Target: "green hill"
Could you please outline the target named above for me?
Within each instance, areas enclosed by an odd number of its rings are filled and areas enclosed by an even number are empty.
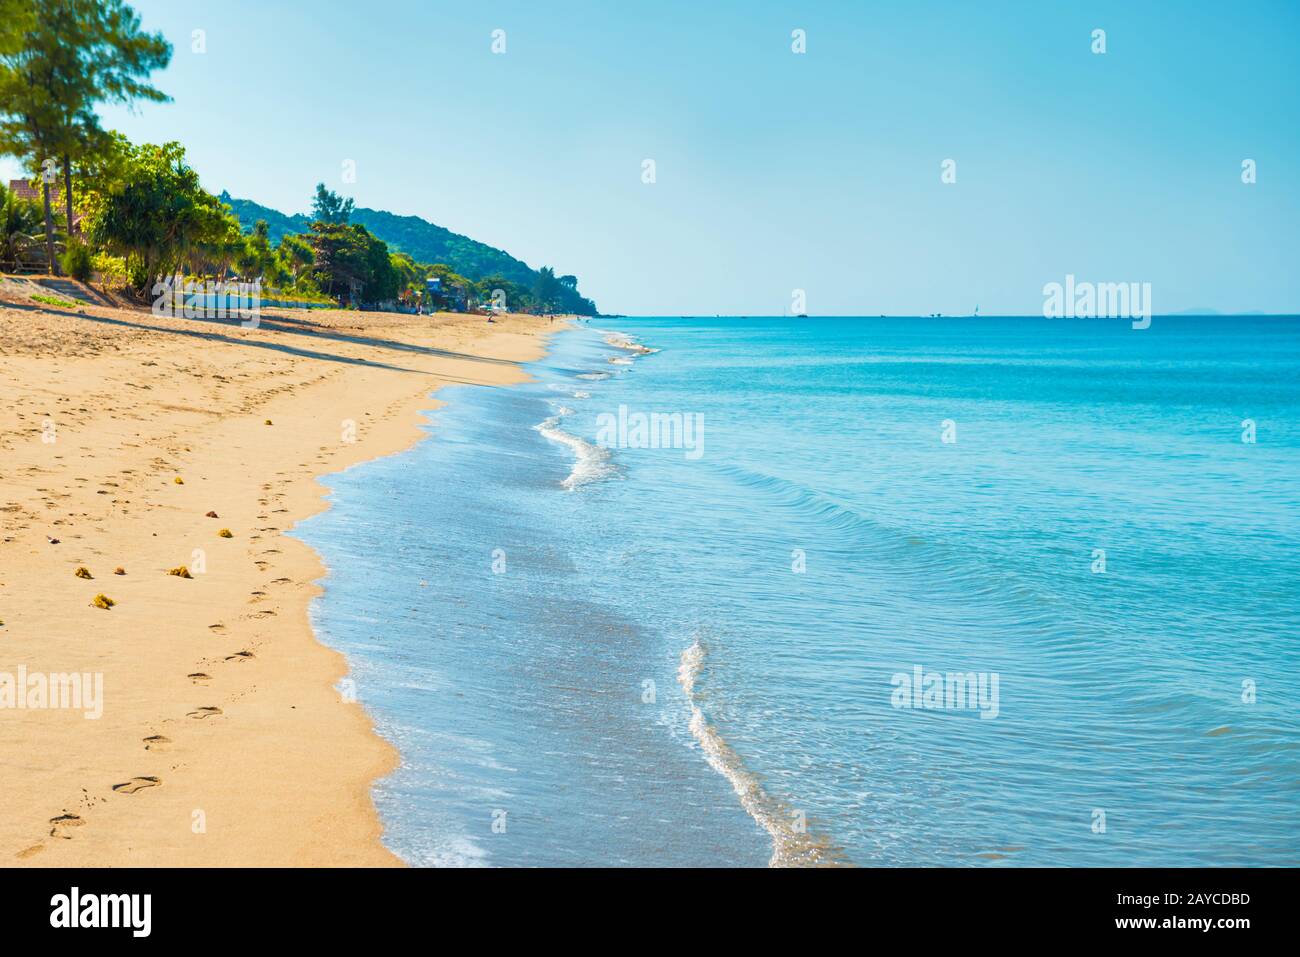
[[[530,287],[537,281],[538,273],[523,262],[503,251],[413,216],[400,216],[389,212],[356,207],[349,220],[363,226],[395,251],[405,252],[418,262],[447,264],[456,272],[472,280],[498,276]],[[267,221],[272,242],[278,242],[286,233],[302,233],[310,230],[310,218],[303,214],[288,215],[249,200],[236,198],[223,191],[219,199],[229,205],[247,233],[260,218]]]
[[[530,286],[536,279],[536,272],[523,262],[498,249],[455,233],[415,216],[401,216],[385,211],[357,208],[352,213],[350,221],[361,225],[395,249],[406,253],[418,262],[445,263],[462,275],[475,280],[490,276],[499,276]]]
[[[220,195],[219,199],[231,207],[233,213],[239,219],[243,232],[249,232],[258,219],[267,220],[271,242],[276,243],[286,234],[308,232],[310,220],[305,214],[287,215],[249,200],[234,198],[224,190]]]

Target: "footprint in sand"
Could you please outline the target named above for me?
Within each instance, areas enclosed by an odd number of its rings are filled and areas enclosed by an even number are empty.
[[[198,672],[187,675],[187,677],[197,684],[210,680],[211,676],[205,673]]]
[[[229,656],[224,659],[226,661],[232,661],[239,662],[251,659],[255,657],[251,651],[243,650]]]
[[[159,778],[151,776],[134,777],[130,781],[118,784],[112,786],[112,790],[117,793],[130,795],[144,789],[158,786],[162,783]]]
[[[206,706],[197,709],[187,714],[189,718],[202,719],[217,715],[223,714],[222,710],[218,707]]]
[[[65,814],[52,818],[49,822],[51,826],[50,836],[63,839],[72,839],[72,828],[84,826],[85,822],[80,816],[73,814]]]
[[[226,626],[223,624],[212,624],[208,626],[210,630],[214,632],[219,633],[226,631]]]
[[[170,739],[162,735],[152,735],[143,739],[146,750],[164,750],[172,743]]]

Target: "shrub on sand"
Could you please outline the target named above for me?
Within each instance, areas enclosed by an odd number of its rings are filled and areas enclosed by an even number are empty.
[[[191,579],[193,577],[186,566],[182,565],[171,569],[166,573],[169,575],[187,579]]]
[[[102,284],[116,288],[126,287],[127,283],[127,275],[125,259],[101,252],[92,255],[92,267],[94,272],[98,274],[99,280]]]
[[[107,610],[112,608],[116,603],[114,600],[101,593],[95,596],[91,604],[95,607]]]
[[[75,576],[82,579],[93,579],[93,576],[85,566],[79,566],[74,573]]]
[[[69,244],[65,253],[59,258],[66,274],[76,280],[83,282],[89,281],[94,269],[92,252],[87,244],[83,241],[74,239]]]
[[[224,528],[218,531],[219,537],[226,538],[232,538],[233,536],[232,532],[228,528]]]

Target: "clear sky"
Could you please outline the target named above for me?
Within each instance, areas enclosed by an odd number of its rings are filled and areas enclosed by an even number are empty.
[[[1191,1],[870,2],[433,2],[429,0],[133,0],[147,27],[164,31],[176,47],[173,64],[155,78],[174,103],[104,111],[107,123],[137,141],[180,140],[207,186],[290,212],[305,211],[319,179],[370,207],[414,214],[580,279],[580,288],[608,312],[639,314],[779,314],[790,311],[792,290],[805,289],[809,314],[1039,313],[1043,285],[1073,273],[1081,280],[1151,282],[1155,310],[1300,312],[1300,2]],[[1257,183],[1240,181],[1244,159],[1257,162]],[[206,30],[206,53],[192,52],[192,30]],[[956,183],[940,182],[945,159],[956,160]],[[791,52],[794,29],[806,30],[805,54]],[[1106,30],[1106,53],[1091,52],[1096,28]],[[343,161],[356,162],[356,183],[342,183]],[[506,53],[491,52],[496,29],[505,30]],[[656,183],[642,182],[645,159],[655,160]]]

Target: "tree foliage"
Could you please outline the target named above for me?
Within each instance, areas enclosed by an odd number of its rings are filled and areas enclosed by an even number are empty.
[[[387,245],[373,236],[363,227],[353,224],[318,221],[312,224],[314,262],[310,268],[310,276],[317,286],[328,295],[355,305],[383,303],[396,299],[398,291],[398,273],[393,267]]]
[[[24,0],[0,0],[0,56],[5,56],[16,52],[21,49],[23,36],[33,23],[36,17],[36,12],[32,5]]]
[[[44,192],[47,253],[53,267],[55,226],[49,188],[57,165],[63,166],[65,229],[71,230],[73,215],[73,164],[102,150],[110,136],[100,128],[94,107],[101,102],[131,103],[139,100],[162,101],[168,98],[148,83],[149,74],[170,62],[171,46],[162,35],[143,32],[138,14],[122,0],[42,0],[34,15],[20,8],[12,19],[2,16],[19,6],[8,0],[0,0],[0,148],[0,152],[20,157],[34,175],[40,175]]]
[[[0,184],[0,269],[18,270],[27,260],[32,249],[39,247],[42,241],[40,234],[43,218],[40,205],[23,199]]]
[[[120,161],[120,179],[88,198],[91,241],[108,252],[125,257],[129,279],[134,287],[143,291],[153,278],[180,270],[186,266],[228,263],[233,253],[229,244],[240,237],[238,223],[221,202],[201,187],[197,173],[184,162],[184,149],[175,142],[157,146],[148,144],[128,148]]]
[[[347,224],[354,209],[354,202],[351,198],[345,199],[338,194],[326,188],[323,182],[317,184],[315,197],[313,203],[313,217],[315,221],[331,224]]]

